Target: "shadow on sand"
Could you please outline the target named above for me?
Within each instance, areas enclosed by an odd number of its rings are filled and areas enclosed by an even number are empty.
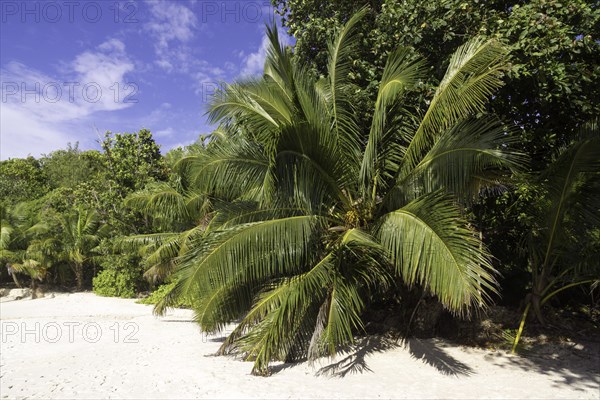
[[[417,339],[410,339],[399,343],[395,340],[382,337],[372,336],[361,339],[357,344],[346,350],[347,355],[341,360],[321,368],[317,372],[317,376],[322,376],[343,377],[349,374],[371,372],[373,371],[367,365],[366,358],[371,354],[388,350],[395,348],[402,347],[409,351],[410,356],[436,369],[441,373],[445,375],[469,375],[474,372],[470,367],[454,358],[445,352],[443,348],[431,341],[424,341]]]
[[[513,357],[507,362],[502,360],[505,353],[496,353],[490,362],[502,368],[518,368],[526,372],[531,372],[552,377],[552,386],[559,387],[567,385],[578,391],[583,391],[587,389],[595,389],[600,400],[600,342],[596,341],[581,342],[577,344],[572,342],[560,343],[549,343],[536,345],[527,350],[523,355]]]
[[[560,387],[567,385],[578,391],[596,389],[600,396],[600,343],[594,341],[585,343],[546,344],[535,347],[522,356],[510,356],[507,351],[494,351],[482,356],[485,360],[499,368],[516,368],[521,370],[525,373],[532,373],[549,376],[553,386]],[[320,376],[343,377],[349,374],[372,372],[367,363],[367,358],[371,354],[402,347],[410,353],[411,357],[436,369],[440,374],[461,377],[472,375],[476,373],[474,366],[465,364],[451,355],[444,349],[446,342],[433,339],[420,339],[412,338],[408,340],[399,342],[391,339],[379,337],[367,337],[360,340],[357,344],[346,350],[344,358],[319,369],[316,374]],[[464,352],[481,351],[465,347]],[[287,365],[283,369],[291,367]]]
[[[470,375],[474,373],[473,369],[446,353],[443,348],[431,340],[423,340],[414,338],[405,341],[404,345],[408,350],[411,356],[416,359],[420,360],[424,363],[433,367],[441,373],[445,375],[463,376]]]

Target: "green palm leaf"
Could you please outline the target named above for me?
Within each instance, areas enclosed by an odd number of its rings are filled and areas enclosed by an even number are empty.
[[[495,292],[495,281],[489,255],[481,252],[482,244],[472,230],[470,230],[457,208],[447,197],[437,193],[417,199],[405,206],[384,216],[377,231],[377,235],[403,280],[410,285],[420,284],[435,294],[450,311],[459,314],[467,314],[474,308],[489,302],[488,292]]]
[[[240,225],[223,231],[216,231],[198,241],[192,251],[188,252],[176,275],[179,281],[174,287],[171,294],[165,298],[165,302],[159,304],[155,309],[157,313],[162,313],[172,300],[182,297],[189,297],[196,293],[210,292],[220,285],[227,284],[229,276],[243,276],[245,282],[263,282],[301,269],[302,261],[307,257],[315,231],[322,222],[322,217],[310,216],[297,216]],[[239,270],[244,270],[243,274],[236,274]]]
[[[496,121],[484,119],[473,120],[461,121],[446,131],[441,136],[413,169],[398,176],[393,189],[389,191],[387,200],[402,197],[402,194],[418,193],[422,192],[429,193],[439,190],[446,190],[464,200],[468,200],[479,193],[481,186],[490,183],[498,186],[503,173],[507,182],[511,172],[524,168],[525,158],[520,152],[505,150],[515,145],[515,137],[509,135],[504,126]]]
[[[408,147],[401,170],[402,174],[418,165],[422,157],[440,135],[455,123],[485,110],[485,106],[489,99],[503,83],[501,79],[503,73],[507,68],[507,49],[495,40],[484,40],[476,37],[460,47],[452,56],[447,70],[423,118]]]
[[[550,193],[552,205],[545,222],[548,230],[545,236],[544,251],[541,265],[544,270],[549,269],[557,252],[560,251],[561,236],[564,232],[563,227],[566,215],[576,219],[576,224],[585,225],[586,221],[600,221],[600,198],[597,190],[585,190],[592,187],[589,181],[582,189],[581,184],[583,179],[586,175],[593,174],[597,176],[600,170],[600,139],[596,123],[592,122],[582,130],[580,140],[563,150],[553,164],[540,177],[545,180]]]
[[[392,105],[401,99],[402,95],[422,78],[424,64],[422,60],[413,57],[408,49],[401,49],[390,54],[380,82],[379,88],[367,144],[362,161],[360,178],[366,190],[373,182],[375,171],[382,167],[378,161],[378,155],[382,156],[382,148],[390,145],[390,141],[398,137],[391,137],[386,141],[382,143],[386,130],[386,126],[389,125],[388,114]]]

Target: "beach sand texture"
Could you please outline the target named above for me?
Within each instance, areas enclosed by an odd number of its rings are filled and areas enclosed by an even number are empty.
[[[63,399],[79,398],[264,398],[268,399],[307,398],[509,399],[600,399],[600,361],[597,346],[585,348],[576,354],[558,356],[551,352],[526,358],[508,355],[504,352],[460,347],[441,340],[411,340],[408,345],[393,347],[374,337],[363,340],[359,349],[331,360],[326,359],[312,366],[307,363],[274,365],[272,376],[265,378],[250,375],[252,364],[231,358],[213,356],[224,337],[204,335],[192,321],[193,313],[188,310],[174,310],[162,318],[153,317],[151,306],[137,304],[132,300],[98,297],[91,293],[77,293],[33,300],[5,301],[0,304],[1,333],[0,380],[0,399],[44,398]]]

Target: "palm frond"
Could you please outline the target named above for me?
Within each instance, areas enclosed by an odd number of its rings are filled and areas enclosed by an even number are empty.
[[[279,129],[282,121],[278,121],[277,117],[270,115],[260,102],[245,88],[253,87],[255,82],[248,80],[249,81],[226,85],[217,91],[213,97],[213,99],[209,106],[208,119],[210,123],[234,123],[244,124],[252,132],[266,134],[268,133],[273,134]],[[276,94],[272,92],[274,98]]]
[[[257,188],[262,189],[269,169],[270,161],[263,148],[254,143],[250,143],[244,140],[231,139],[212,146],[203,156],[187,160],[189,173],[193,180],[194,188],[203,193],[209,193],[222,198],[232,200],[248,193]]]
[[[381,147],[389,146],[389,143],[382,143],[388,122],[390,106],[399,100],[406,90],[414,86],[422,77],[424,64],[423,60],[412,56],[409,49],[404,48],[391,53],[387,61],[379,86],[378,93],[367,144],[362,161],[360,176],[364,192],[372,184],[379,162]]]
[[[8,223],[3,223],[0,229],[0,249],[3,250],[8,249],[13,238],[13,236],[14,228],[7,224]]]
[[[414,193],[430,193],[442,189],[452,193],[462,200],[468,200],[479,193],[482,184],[499,184],[500,173],[504,173],[506,182],[512,172],[522,170],[526,159],[523,154],[516,151],[507,150],[515,145],[517,139],[508,132],[504,126],[497,121],[481,118],[482,119],[461,121],[446,131],[442,135],[412,170],[405,170],[403,174],[398,176],[394,188],[390,190],[388,196],[391,204],[398,204],[392,197]]]
[[[200,238],[185,256],[176,274],[179,283],[173,287],[172,293],[155,311],[160,312],[169,306],[169,300],[197,293],[212,292],[212,290],[228,283],[231,276],[239,276],[243,283],[250,282],[263,282],[301,270],[303,262],[309,255],[309,250],[319,225],[323,223],[321,217],[309,215],[283,218],[239,225],[222,231],[212,231],[210,235]]]
[[[334,134],[340,144],[344,154],[349,158],[351,164],[356,165],[359,159],[360,139],[360,134],[351,105],[351,101],[348,96],[348,75],[351,70],[351,58],[358,42],[358,38],[355,32],[359,23],[367,13],[367,8],[362,8],[349,19],[339,32],[328,44],[328,85],[331,111],[330,116]]]
[[[132,208],[152,217],[169,221],[185,220],[190,218],[188,211],[187,200],[184,195],[171,186],[165,183],[161,183],[145,190],[133,193],[126,198],[125,203],[128,207]]]
[[[281,92],[286,95],[289,104],[293,104],[293,98],[292,89],[294,85],[294,65],[292,62],[292,54],[289,48],[287,48],[280,42],[280,38],[277,26],[266,26],[266,33],[269,40],[269,44],[265,61],[264,73],[265,77],[271,80],[277,84]]]
[[[420,284],[437,296],[447,309],[458,314],[468,314],[473,308],[481,306],[489,302],[488,292],[496,292],[496,283],[492,273],[493,269],[490,262],[490,257],[477,236],[467,225],[455,204],[438,192],[415,200],[404,207],[385,215],[376,233],[400,276],[408,285]]]
[[[507,55],[508,49],[495,40],[485,40],[481,38],[474,38],[458,48],[452,56],[446,73],[439,85],[424,116],[407,149],[404,162],[402,166],[401,174],[413,169],[442,133],[459,121],[484,111],[486,104],[494,93],[503,83],[501,78],[508,67]]]
[[[239,346],[241,350],[247,353],[247,357],[255,360],[253,373],[264,375],[268,373],[268,364],[273,358],[285,359],[294,346],[298,337],[300,328],[308,326],[302,323],[307,317],[314,325],[316,306],[325,296],[324,288],[331,282],[331,270],[334,257],[331,253],[323,258],[309,271],[290,279],[286,279],[279,283],[275,287],[261,295],[256,303],[222,347],[222,351],[226,351],[227,347]]]

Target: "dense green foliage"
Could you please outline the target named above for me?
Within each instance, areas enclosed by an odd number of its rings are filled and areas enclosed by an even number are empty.
[[[136,293],[135,281],[136,277],[126,272],[121,272],[111,269],[100,271],[97,276],[93,278],[93,292],[101,296],[131,298],[135,297]]]
[[[363,332],[372,306],[391,303],[412,311],[415,298],[434,297],[457,318],[470,316],[495,301],[524,308],[515,347],[529,314],[544,322],[544,305],[583,300],[574,290],[600,284],[600,134],[597,126],[600,46],[598,5],[589,1],[532,0],[525,2],[462,0],[427,2],[409,0],[274,0],[296,42],[294,49],[281,45],[276,28],[268,29],[270,42],[263,75],[226,84],[212,101],[208,118],[219,127],[193,144],[162,155],[149,130],[119,134],[106,133],[99,150],[80,150],[77,143],[39,158],[0,161],[0,279],[18,286],[43,284],[92,289],[101,296],[133,297],[153,287],[155,291],[141,303],[154,304],[156,313],[179,305],[193,308],[202,330],[214,332],[233,322],[239,323],[219,350],[254,361],[253,373],[268,374],[270,362],[332,355]]]
[[[13,159],[0,162],[0,205],[5,207],[18,202],[32,200],[41,197],[49,191],[47,177],[39,161],[31,157],[24,159]]]
[[[358,71],[353,79],[370,89],[378,82],[389,53],[399,46],[407,46],[425,57],[433,67],[432,72],[424,82],[424,97],[431,97],[430,89],[443,75],[449,58],[455,49],[467,39],[480,35],[497,39],[511,47],[511,68],[507,71],[506,84],[490,105],[497,115],[522,127],[521,138],[536,162],[550,162],[548,150],[561,145],[584,123],[600,113],[599,93],[595,89],[599,83],[600,69],[597,60],[600,56],[600,15],[594,1],[578,0],[564,2],[557,0],[535,0],[522,3],[503,0],[486,1],[470,0],[449,0],[430,2],[411,0],[273,0],[284,16],[284,22],[296,39],[295,56],[314,65],[321,72],[325,71],[328,37],[346,21],[353,13],[364,5],[372,6],[367,22],[361,26],[362,39],[352,57]],[[375,91],[367,89],[372,97]]]
[[[539,321],[544,322],[541,307],[556,295],[564,290],[580,285],[600,282],[600,202],[600,131],[595,122],[586,126],[579,132],[577,140],[557,151],[552,162],[533,184],[546,193],[548,201],[540,202],[538,212],[533,215],[534,227],[530,232],[526,246],[529,263],[532,275],[531,289],[527,298],[519,333],[515,339],[513,353],[516,348],[530,307]]]
[[[354,102],[368,117],[374,110],[369,106],[376,97],[375,89],[389,53],[398,46],[406,46],[426,58],[432,69],[408,104],[423,112],[421,105],[432,97],[434,88],[444,74],[449,57],[458,45],[475,36],[494,38],[507,45],[511,51],[511,64],[504,79],[506,84],[495,95],[487,107],[505,123],[515,127],[511,132],[517,137],[516,147],[528,155],[531,171],[541,172],[552,160],[555,153],[575,139],[582,125],[600,115],[600,63],[600,15],[596,2],[588,0],[535,0],[524,2],[507,1],[449,0],[426,2],[411,0],[272,0],[283,16],[284,23],[296,39],[295,56],[321,73],[325,73],[327,56],[327,38],[365,4],[371,6],[366,22],[359,27],[361,39],[352,55],[354,67],[353,81],[365,89],[357,91]],[[483,238],[496,258],[496,266],[502,274],[502,283],[511,293],[502,300],[510,302],[530,289],[531,280],[523,266],[528,264],[527,253],[515,251],[515,243],[522,242],[523,232],[535,230],[534,218],[542,201],[538,188],[531,185],[528,176],[514,180],[512,189],[499,196],[481,198],[473,208],[473,221],[482,232]]]
[[[121,192],[128,192],[141,189],[149,182],[153,180],[161,181],[167,179],[168,173],[165,162],[160,153],[159,146],[155,143],[149,130],[143,129],[134,134],[117,134],[113,136],[109,132],[105,136],[105,140],[101,143],[105,156],[105,165],[110,177],[115,181],[115,188]]]
[[[105,241],[108,237],[114,238],[151,229],[143,217],[125,204],[125,198],[135,190],[168,178],[168,167],[149,131],[142,130],[134,134],[107,134],[101,145],[103,151],[81,151],[77,143],[39,158],[15,159],[0,162],[0,182],[2,218],[2,241],[0,260],[14,280],[18,281],[18,274],[45,279],[49,284],[74,285],[80,289],[90,285],[93,277],[99,270],[121,268],[114,277],[125,285],[114,293],[130,297],[143,287],[140,260],[113,251],[113,240]]]
[[[133,298],[147,287],[147,284],[143,278],[144,268],[139,257],[134,254],[124,254],[115,252],[110,240],[108,240],[98,247],[98,252],[104,256],[100,257],[99,265],[101,268],[101,272],[93,278],[92,284],[94,293],[103,296],[116,297]]]
[[[176,280],[168,283],[163,284],[157,287],[149,296],[139,300],[138,303],[142,304],[155,305],[163,301],[166,296],[170,293],[176,284]],[[182,307],[191,308],[191,302],[183,298],[179,298],[173,305],[173,307]]]

